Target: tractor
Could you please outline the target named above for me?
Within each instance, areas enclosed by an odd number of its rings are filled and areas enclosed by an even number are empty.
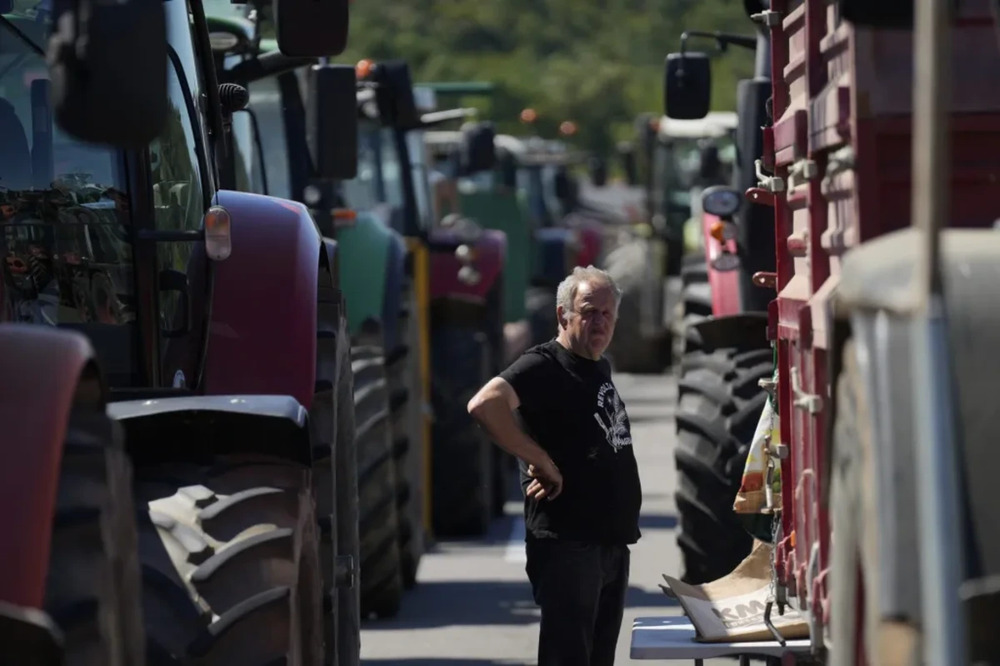
[[[996,506],[992,493],[1000,467],[993,436],[996,316],[982,297],[996,287],[1000,240],[995,227],[1000,197],[993,180],[1000,163],[1000,103],[994,82],[1000,71],[1000,6],[993,0],[957,3],[938,0],[902,2],[746,0],[747,13],[758,23],[758,63],[766,63],[771,83],[741,84],[739,134],[756,142],[754,177],[748,189],[721,188],[703,193],[704,211],[738,228],[726,231],[730,264],[758,263],[735,214],[749,206],[763,206],[773,234],[770,264],[749,277],[771,301],[765,306],[696,323],[703,351],[769,343],[774,355],[760,382],[775,410],[776,433],[763,449],[775,490],[745,525],[757,540],[771,543],[773,595],[763,617],[769,626],[791,607],[807,622],[812,652],[805,661],[835,664],[992,664],[998,660]],[[665,105],[671,118],[702,118],[709,107],[710,67],[705,53],[687,51],[668,56]],[[765,365],[771,348],[733,356],[747,368]],[[727,392],[731,401],[750,394],[751,377]]]
[[[358,477],[360,562],[359,601],[362,617],[389,618],[398,612],[405,588],[413,586],[424,546],[424,434],[422,408],[425,401],[421,364],[421,311],[417,306],[418,278],[408,266],[405,239],[390,226],[387,207],[368,206],[369,200],[351,200],[352,209],[344,205],[341,189],[356,196],[371,176],[366,150],[359,151],[356,72],[353,66],[325,64],[318,59],[284,57],[274,39],[262,39],[274,26],[253,4],[234,5],[216,4],[208,21],[216,38],[215,66],[221,79],[247,88],[250,99],[239,125],[240,138],[234,161],[242,187],[251,192],[279,196],[301,202],[311,210],[324,237],[336,241],[339,251],[336,269],[346,304],[354,379],[353,394]],[[327,85],[350,87],[354,107],[332,106],[324,90]]]
[[[757,185],[758,174],[755,163],[764,148],[761,127],[767,124],[767,104],[772,92],[770,59],[758,56],[753,77],[738,82],[735,137],[736,158],[731,164],[731,186],[716,184],[703,189],[700,196],[701,228],[704,251],[683,258],[680,309],[674,323],[681,338],[676,346],[679,356],[677,404],[675,416],[678,443],[674,458],[679,482],[674,496],[679,512],[678,542],[684,564],[683,581],[694,584],[713,581],[733,570],[751,550],[755,527],[733,512],[733,501],[740,484],[748,448],[768,396],[760,381],[772,378],[773,350],[765,335],[769,303],[774,299],[774,284],[758,282],[759,275],[774,271],[775,248],[772,209],[757,199],[744,200],[741,193]],[[675,74],[679,63],[699,62],[707,69],[710,54],[686,50],[690,38],[706,36],[716,41],[721,49],[732,44],[746,48],[770,49],[768,29],[758,23],[757,36],[695,31],[682,34],[682,53],[668,55],[665,97],[671,100],[666,114],[669,122],[690,126],[698,121],[708,124],[708,108],[686,113],[674,106],[689,98],[691,85],[710,85],[710,78],[687,77],[687,69],[681,65],[682,78]],[[757,0],[745,0],[748,14],[757,13]],[[732,120],[726,119],[715,133],[725,133]]]
[[[463,128],[459,158],[443,171],[432,161],[424,138],[427,131],[469,118],[471,109],[438,109],[434,90],[413,83],[407,63],[400,61],[373,62],[365,59],[358,63],[362,153],[371,165],[375,201],[391,212],[391,226],[406,239],[424,278],[422,297],[428,324],[430,406],[433,417],[430,453],[430,502],[431,530],[436,537],[482,536],[497,515],[502,513],[513,469],[509,455],[492,446],[462,406],[481,385],[500,370],[504,352],[504,276],[508,254],[507,236],[500,230],[486,228],[460,213],[455,196],[458,178],[491,169],[495,160],[492,126],[488,123],[467,123]]]
[[[297,663],[353,665],[359,663],[358,611],[338,601],[353,594],[357,548],[337,535],[358,527],[353,412],[336,408],[353,390],[344,306],[336,275],[337,244],[323,238],[304,205],[236,191],[226,157],[233,148],[232,116],[247,103],[245,88],[218,82],[212,62],[212,41],[202,3],[80,2],[0,2],[0,183],[0,358],[5,527],[19,537],[0,550],[0,662],[90,665]],[[266,9],[279,18],[278,42],[292,56],[331,56],[346,45],[348,2],[330,2],[318,10],[298,0],[279,0]],[[353,109],[353,87],[332,94]]]
[[[673,358],[680,359],[684,352],[685,329],[691,324],[712,313],[711,284],[709,277],[722,275],[711,267],[718,241],[712,236],[713,221],[701,211],[701,193],[705,188],[730,182],[735,156],[734,137],[737,119],[735,112],[708,112],[704,119],[677,120],[666,117],[648,119],[649,131],[641,131],[639,143],[648,176],[644,179],[646,214],[653,227],[666,241],[666,299],[665,310],[673,344]]]

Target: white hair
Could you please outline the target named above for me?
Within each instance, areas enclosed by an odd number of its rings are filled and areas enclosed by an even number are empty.
[[[622,292],[609,273],[590,264],[586,268],[578,266],[558,285],[556,297],[556,305],[562,307],[564,311],[569,312],[573,310],[573,306],[579,286],[584,283],[603,286],[610,288],[615,298],[616,308],[621,304]]]

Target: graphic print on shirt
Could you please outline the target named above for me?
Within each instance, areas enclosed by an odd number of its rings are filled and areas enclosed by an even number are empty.
[[[594,414],[595,419],[604,432],[608,443],[616,453],[625,447],[632,445],[627,416],[624,405],[620,399],[612,383],[606,381],[599,389],[597,399],[597,410]]]

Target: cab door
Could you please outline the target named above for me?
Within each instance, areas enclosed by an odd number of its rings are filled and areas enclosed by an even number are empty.
[[[192,36],[193,25],[187,2],[163,2],[167,18],[169,48],[168,87],[170,110],[164,131],[150,146],[146,156],[152,226],[155,233],[155,276],[157,287],[158,334],[160,386],[197,390],[199,368],[207,327],[207,302],[210,275],[201,234],[204,214],[215,191],[214,172],[211,167],[203,111],[207,106],[204,83]]]

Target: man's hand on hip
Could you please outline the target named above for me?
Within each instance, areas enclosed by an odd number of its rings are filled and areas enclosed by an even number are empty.
[[[563,480],[561,473],[552,460],[548,459],[538,466],[532,464],[528,466],[527,474],[534,480],[527,486],[526,493],[528,497],[537,500],[546,499],[555,499],[562,492]]]

